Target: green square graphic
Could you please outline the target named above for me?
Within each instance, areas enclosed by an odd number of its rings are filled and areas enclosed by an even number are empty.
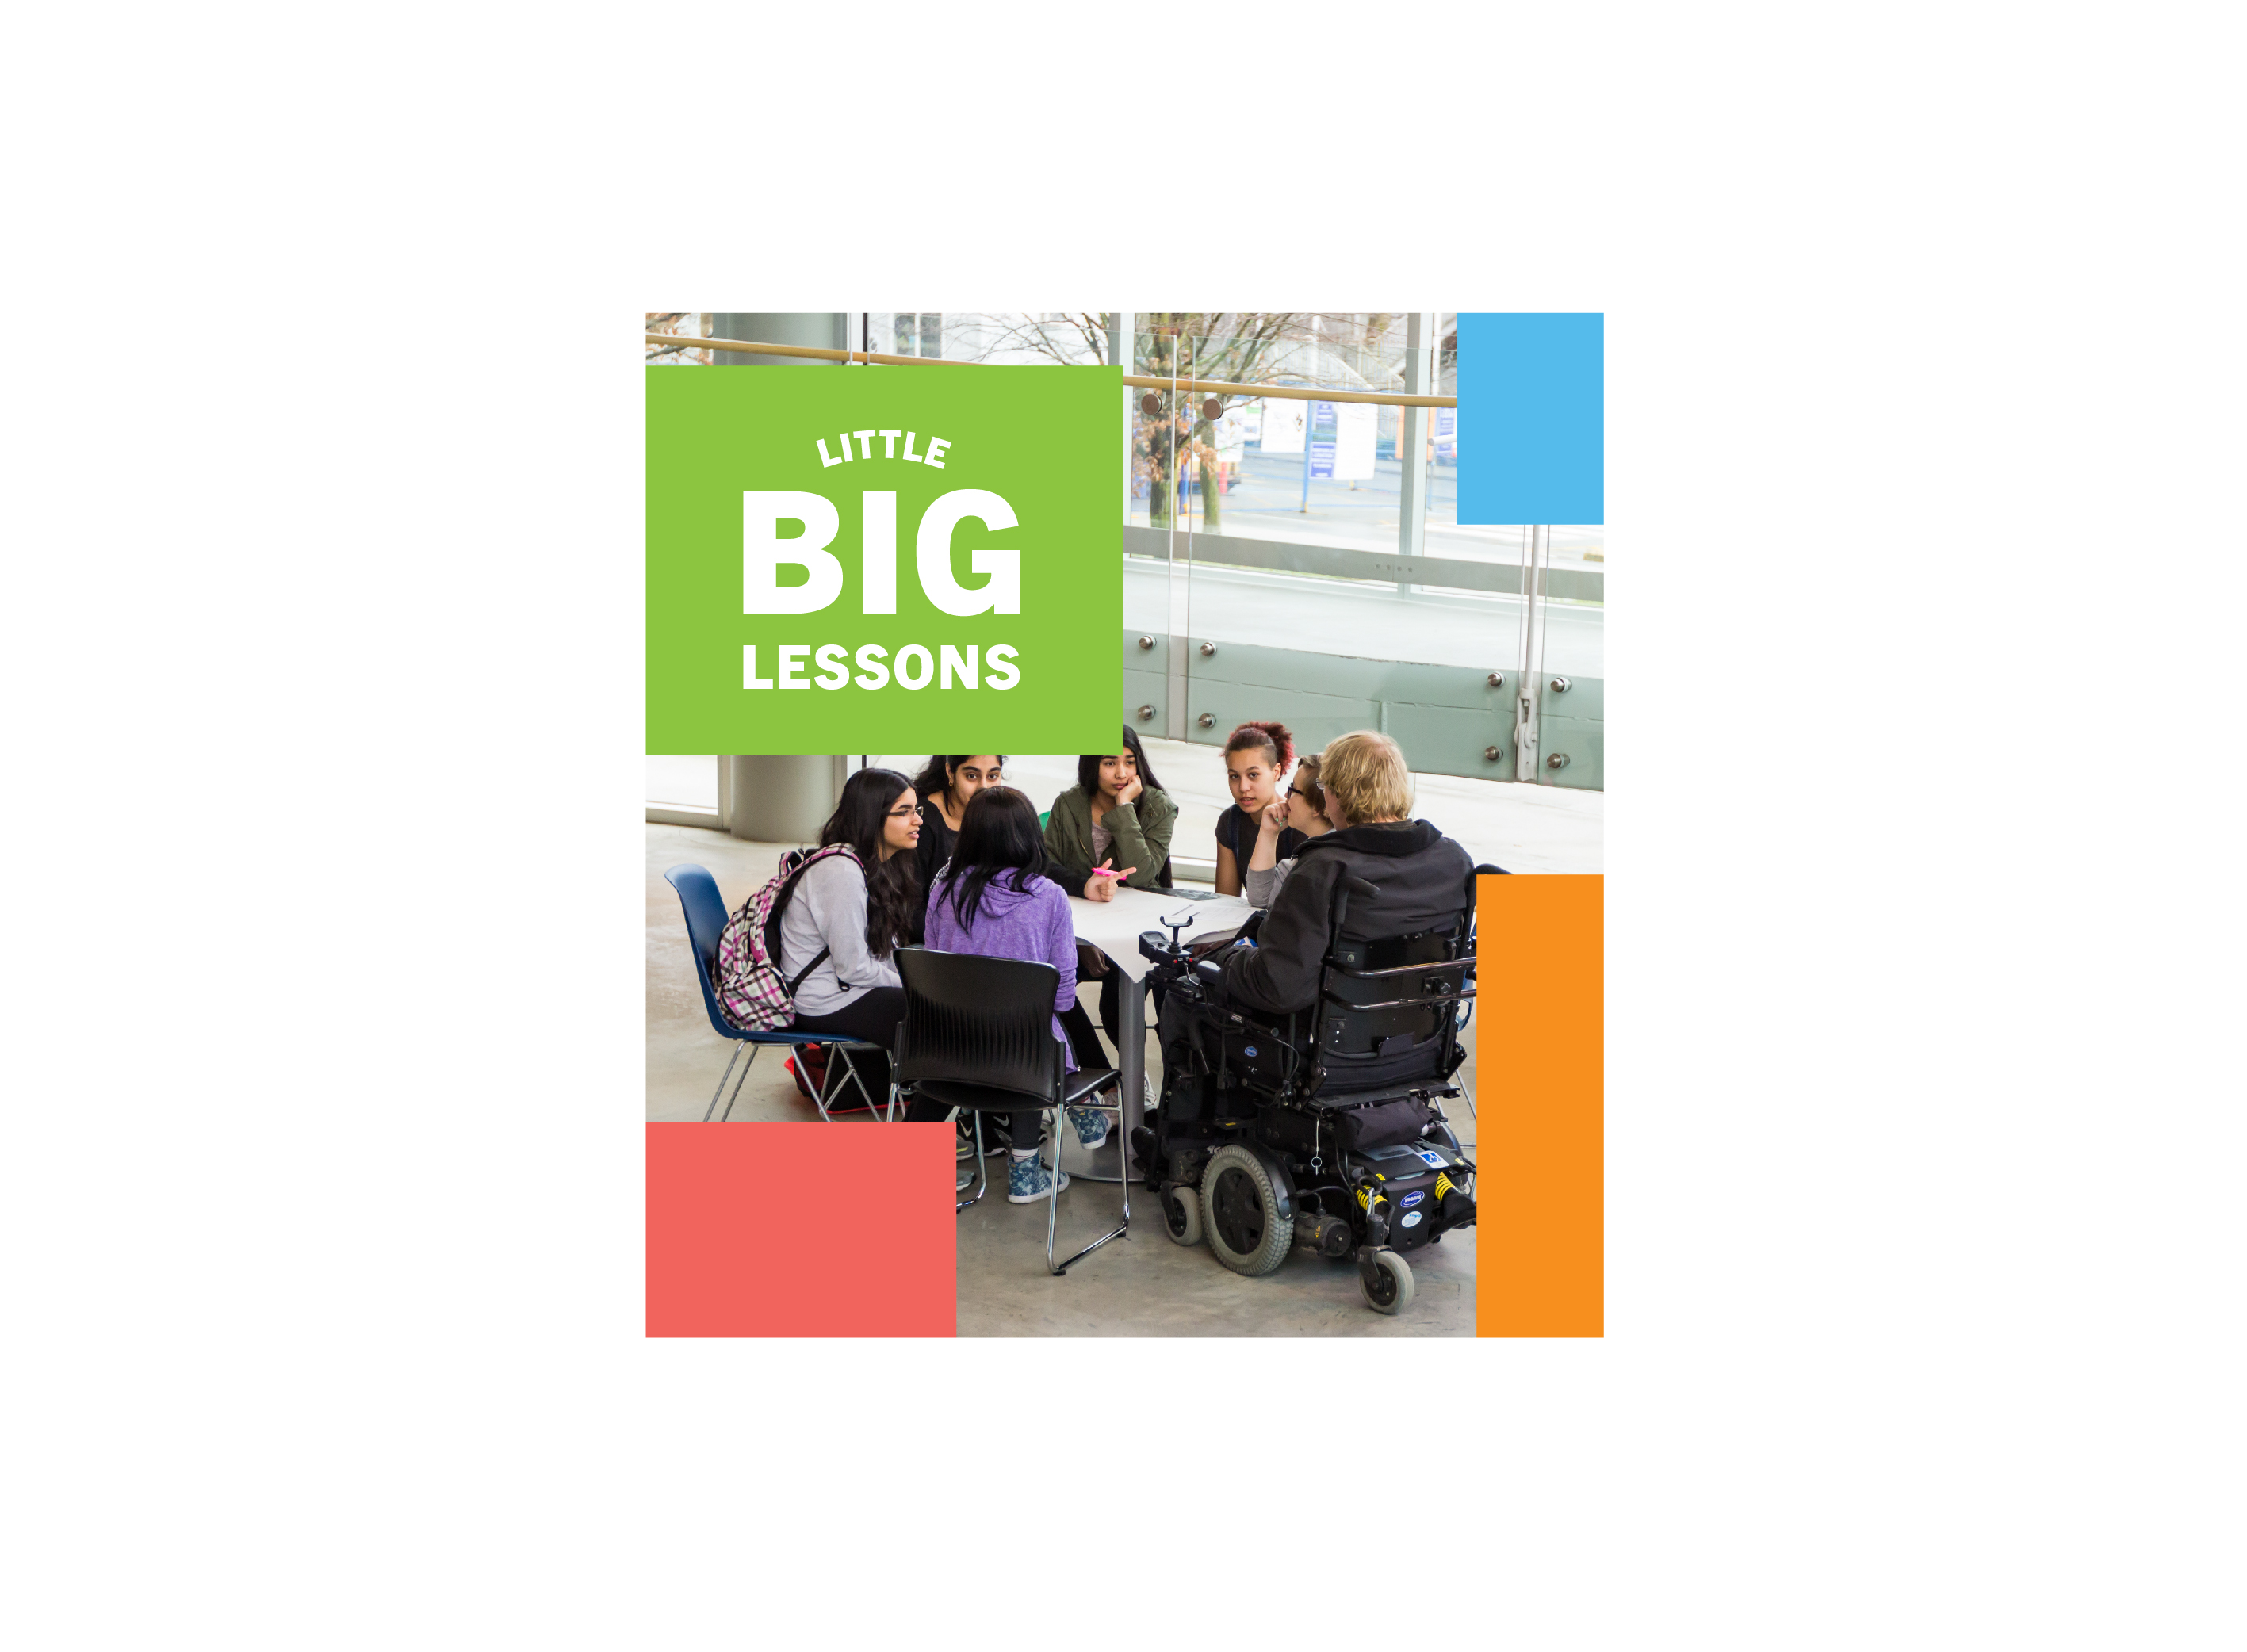
[[[649,368],[647,374],[647,752],[817,754],[903,750],[1100,752],[1115,747],[1122,703],[1123,541],[1118,478],[1124,427],[1120,367],[954,366],[918,368]]]

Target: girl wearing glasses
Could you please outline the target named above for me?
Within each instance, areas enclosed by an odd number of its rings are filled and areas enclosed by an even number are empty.
[[[778,965],[784,977],[797,980],[793,991],[794,1027],[892,1047],[905,1000],[893,952],[914,939],[923,903],[915,852],[924,824],[915,793],[902,773],[870,768],[850,775],[835,812],[821,830],[820,846],[845,845],[852,852],[815,863],[781,897]],[[860,1073],[871,1093],[878,1097],[887,1082],[886,1058],[861,1056],[877,1069]]]
[[[1320,782],[1321,755],[1314,754],[1303,756],[1284,795],[1273,801],[1259,814],[1257,836],[1244,873],[1244,898],[1258,908],[1269,909],[1294,864],[1294,850],[1283,846],[1290,837],[1296,848],[1334,829],[1326,815],[1327,799]]]

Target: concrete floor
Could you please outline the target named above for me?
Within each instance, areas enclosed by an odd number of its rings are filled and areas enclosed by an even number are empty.
[[[1003,1198],[1003,1160],[992,1160],[1001,1179],[980,1205],[959,1218],[958,1334],[966,1335],[1472,1336],[1475,1325],[1473,1232],[1412,1253],[1417,1300],[1399,1316],[1381,1316],[1363,1307],[1353,1267],[1294,1254],[1273,1274],[1252,1280],[1230,1273],[1205,1246],[1186,1250],[1168,1240],[1152,1195],[1135,1188],[1131,1236],[1103,1247],[1056,1280],[1045,1272],[1045,1205],[1012,1206]],[[730,1051],[709,1025],[693,966],[679,901],[662,874],[681,862],[706,866],[730,905],[737,905],[773,874],[783,846],[742,843],[716,830],[650,824],[646,828],[647,1117],[652,1122],[700,1121]],[[781,1062],[785,1052],[770,1048],[759,1055],[731,1114],[732,1123],[816,1120]],[[1122,1191],[1117,1184],[1074,1181],[1060,1198],[1056,1251],[1062,1256],[1117,1224]],[[1474,1120],[1460,1109],[1453,1122],[1470,1153],[1475,1140]],[[1460,1080],[1473,1095],[1476,1067],[1471,1052]],[[1161,1065],[1150,1038],[1149,1069],[1158,1088]],[[1079,1150],[1065,1147],[1063,1168],[1076,1168]],[[1082,999],[1096,1018],[1096,993],[1087,987]],[[866,1128],[863,1121],[837,1120],[836,1130]]]

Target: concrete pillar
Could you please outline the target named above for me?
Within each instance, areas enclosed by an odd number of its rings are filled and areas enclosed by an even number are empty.
[[[858,347],[853,331],[855,317],[851,313],[809,312],[805,313],[719,313],[713,316],[714,337],[798,346],[843,350]],[[714,365],[836,366],[843,364],[802,358],[765,357],[714,351]]]
[[[838,802],[846,768],[857,766],[854,760],[837,755],[734,755],[727,757],[727,800],[730,805],[729,830],[738,839],[800,845],[813,843]]]
[[[839,756],[822,755],[728,755],[725,793],[731,835],[749,841],[796,844],[813,843],[839,797],[844,760]],[[847,349],[857,347],[853,314],[842,312],[739,313],[715,313],[712,324],[715,337],[818,348]],[[765,357],[717,352],[712,359],[716,365],[835,366],[841,364],[798,358]]]

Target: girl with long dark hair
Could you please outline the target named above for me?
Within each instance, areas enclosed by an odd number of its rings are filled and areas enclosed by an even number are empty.
[[[923,889],[930,888],[953,851],[966,805],[982,788],[1001,784],[1005,758],[1001,754],[932,755],[912,783],[919,798],[923,828],[916,857]]]
[[[1178,810],[1156,778],[1137,733],[1124,725],[1121,754],[1080,755],[1077,787],[1055,797],[1046,829],[1046,849],[1055,868],[1052,876],[1068,890],[1094,900],[1111,900],[1119,881],[1143,891],[1173,886],[1169,850]],[[1089,1018],[1081,1007],[1072,1004],[1062,1019],[1079,1063],[1087,1066],[1107,1064]],[[1101,1024],[1111,1041],[1117,1040],[1121,1003],[1120,978],[1111,967],[1103,974],[1099,1003]]]
[[[1137,889],[1170,888],[1172,883],[1169,850],[1178,810],[1155,777],[1137,734],[1125,725],[1121,754],[1080,755],[1077,787],[1055,798],[1046,829],[1046,847],[1055,868],[1055,877],[1070,891],[1097,901],[1112,898],[1114,884],[1121,880]]]
[[[1079,1065],[1068,1048],[1059,1014],[1076,1008],[1076,941],[1066,891],[1045,876],[1048,860],[1035,807],[1021,792],[1002,785],[980,788],[963,810],[958,840],[946,867],[929,891],[925,945],[932,950],[1045,962],[1058,971],[1054,1033],[1064,1043],[1064,1065],[1072,1071]],[[1037,1157],[1041,1114],[1030,1109],[1011,1115],[1009,1201],[1024,1204],[1048,1197],[1055,1174]],[[1110,1133],[1106,1113],[1070,1106],[1067,1116],[1083,1145],[1096,1148]],[[948,1110],[940,1102],[916,1099],[907,1109],[908,1122],[939,1122]]]
[[[789,980],[818,959],[794,992],[795,1027],[799,1030],[830,1033],[891,1047],[904,1012],[904,991],[893,959],[896,947],[910,943],[918,927],[920,887],[914,851],[922,827],[915,794],[904,775],[887,769],[864,769],[849,776],[836,809],[821,830],[820,846],[845,845],[851,852],[818,861],[801,875],[786,895],[780,928],[779,970]]]

